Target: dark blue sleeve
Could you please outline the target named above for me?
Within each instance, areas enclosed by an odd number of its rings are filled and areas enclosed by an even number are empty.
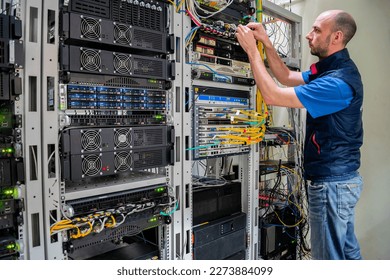
[[[307,84],[298,86],[294,88],[297,97],[313,118],[315,118],[331,114],[339,111],[349,106],[353,97],[353,90],[349,85],[340,79],[326,76],[322,78],[318,78]],[[303,78],[304,74],[302,74]]]

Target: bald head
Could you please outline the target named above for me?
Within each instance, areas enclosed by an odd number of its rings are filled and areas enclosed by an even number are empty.
[[[319,18],[323,18],[321,19],[330,21],[332,32],[340,31],[344,34],[343,40],[343,44],[346,45],[352,38],[355,34],[357,29],[356,23],[352,16],[348,13],[342,10],[331,10],[321,13],[319,17]]]
[[[345,46],[352,38],[355,35],[357,28],[355,21],[351,15],[343,11],[341,11],[335,16],[333,30],[334,32],[339,30],[343,32],[344,36],[343,42]]]

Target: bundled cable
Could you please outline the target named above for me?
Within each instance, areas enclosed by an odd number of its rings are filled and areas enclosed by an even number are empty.
[[[157,203],[153,201],[138,203],[131,203],[112,209],[108,209],[104,211],[100,211],[81,217],[70,218],[64,215],[65,219],[55,222],[50,228],[50,234],[53,235],[68,230],[70,239],[76,239],[84,237],[92,233],[99,233],[108,228],[115,228],[123,224],[129,216],[135,213],[143,212],[149,209],[153,209],[157,207],[161,207],[164,209],[160,213],[160,215],[169,216],[178,209],[178,202],[170,194],[168,203]]]

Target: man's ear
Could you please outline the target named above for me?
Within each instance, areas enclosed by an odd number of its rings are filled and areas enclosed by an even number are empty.
[[[336,43],[336,44],[341,42],[342,44],[344,37],[344,35],[342,31],[336,31],[334,37],[334,43]]]

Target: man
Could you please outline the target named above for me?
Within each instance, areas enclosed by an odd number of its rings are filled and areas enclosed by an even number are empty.
[[[357,171],[360,166],[360,149],[363,139],[362,116],[363,88],[360,75],[356,66],[350,58],[346,45],[356,32],[356,24],[351,15],[341,10],[330,10],[319,15],[306,37],[312,54],[318,57],[319,61],[311,66],[309,71],[303,72],[290,71],[280,59],[261,23],[250,23],[246,26],[239,25],[236,35],[239,42],[248,55],[256,83],[261,92],[265,102],[270,105],[307,109],[307,117],[304,162],[305,178],[308,182],[309,216],[311,231],[312,259],[361,259],[360,248],[354,233],[354,210],[362,189],[362,179]],[[256,40],[262,41],[269,66],[277,80],[288,87],[282,88],[277,85],[268,73],[257,49]]]

